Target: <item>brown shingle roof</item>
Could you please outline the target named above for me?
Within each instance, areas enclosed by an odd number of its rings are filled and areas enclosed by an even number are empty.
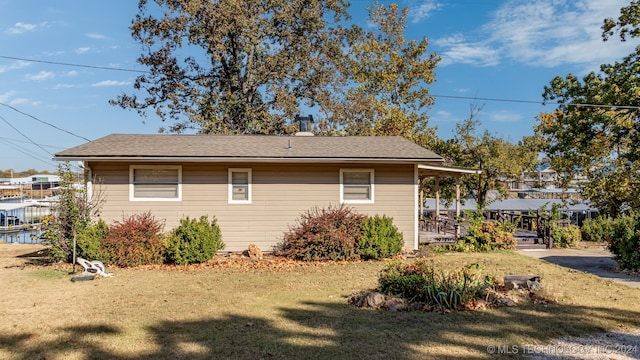
[[[54,160],[125,160],[129,159],[148,160],[158,159],[165,160],[218,161],[235,159],[276,160],[311,160],[316,159],[386,161],[439,162],[443,160],[440,156],[402,137],[344,137],[298,136],[222,135],[178,135],[156,134],[113,134],[54,154]]]

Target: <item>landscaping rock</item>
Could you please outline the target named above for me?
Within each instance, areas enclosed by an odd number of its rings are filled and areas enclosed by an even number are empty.
[[[358,307],[366,307],[376,309],[380,309],[386,300],[386,296],[378,292],[368,291],[361,291],[363,292],[356,293],[349,296],[348,301],[352,305]]]
[[[504,286],[506,290],[517,289],[539,290],[543,288],[540,283],[540,277],[533,275],[506,275],[504,278]]]
[[[387,299],[381,307],[390,311],[404,311],[408,309],[408,305],[406,301],[404,299],[395,297],[388,300]]]
[[[248,253],[249,258],[254,259],[263,259],[263,254],[260,248],[258,247],[254,244],[250,244],[249,246]]]

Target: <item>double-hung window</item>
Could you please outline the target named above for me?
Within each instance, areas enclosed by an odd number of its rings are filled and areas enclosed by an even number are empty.
[[[228,204],[251,204],[251,197],[252,193],[251,189],[252,181],[252,172],[250,168],[230,168],[228,171],[228,181],[229,187]]]
[[[130,201],[181,201],[182,168],[178,165],[134,165],[130,167]]]
[[[340,199],[341,203],[354,204],[367,204],[374,203],[374,169],[340,169]]]

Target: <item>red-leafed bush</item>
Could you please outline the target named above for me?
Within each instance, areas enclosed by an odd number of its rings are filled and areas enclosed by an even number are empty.
[[[123,218],[123,222],[116,222],[110,226],[107,235],[102,244],[103,248],[108,252],[111,263],[118,266],[129,267],[150,264],[162,264],[164,259],[163,231],[164,227],[164,223],[154,218],[150,212],[132,215],[127,218]]]
[[[322,260],[350,260],[359,258],[354,248],[362,234],[362,223],[364,216],[354,212],[351,208],[342,205],[335,207],[322,208],[315,207],[302,214],[298,219],[296,225],[292,227],[285,233],[283,241],[276,248],[276,253],[293,259],[309,261]]]

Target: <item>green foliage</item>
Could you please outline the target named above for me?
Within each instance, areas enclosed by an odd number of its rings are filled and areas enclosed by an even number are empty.
[[[613,231],[612,226],[614,221],[605,217],[599,217],[594,219],[588,219],[584,221],[581,228],[582,238],[583,241],[604,242],[609,241],[610,238]]]
[[[385,216],[377,216],[365,218],[362,224],[362,236],[358,239],[355,251],[359,255],[364,259],[377,259],[391,257],[401,252],[404,244],[403,235],[399,232],[397,228],[393,223],[393,218]]]
[[[581,230],[579,226],[575,225],[570,225],[566,227],[558,226],[557,224],[553,226],[553,245],[560,247],[572,247],[578,244],[579,241],[581,241]]]
[[[78,175],[72,171],[69,162],[58,165],[58,173],[60,177],[60,187],[58,191],[58,195],[59,199],[52,208],[53,216],[47,218],[43,223],[43,231],[41,236],[43,243],[51,245],[50,256],[52,260],[57,261],[64,260],[69,262],[73,262],[73,239],[75,235],[82,231],[90,222],[90,218],[92,206],[87,199],[86,194],[86,189],[78,190],[74,185]]]
[[[291,227],[284,236],[284,240],[276,248],[276,252],[290,258],[307,261],[324,260],[350,260],[358,258],[355,249],[356,243],[362,235],[362,223],[365,216],[355,213],[352,208],[341,205],[336,207],[321,208],[315,207],[301,215],[297,221],[296,226]]]
[[[168,130],[175,132],[194,128],[203,133],[270,134],[291,132],[284,121],[300,113],[301,102],[312,107],[321,103],[321,107],[333,99],[333,89],[340,86],[341,76],[339,71],[346,35],[350,32],[339,25],[347,15],[347,4],[342,1],[312,1],[292,0],[283,2],[253,1],[140,0],[138,13],[131,23],[132,38],[140,44],[144,53],[137,59],[140,63],[149,67],[149,72],[136,78],[133,89],[147,92],[141,96],[135,93],[120,96],[110,103],[145,114],[150,111],[164,122],[176,121]]]
[[[398,261],[387,263],[385,268],[380,272],[378,282],[378,291],[387,295],[400,296],[411,301],[423,302],[431,306],[444,310],[455,310],[459,309],[472,300],[485,298],[486,290],[494,286],[494,282],[492,278],[480,274],[477,266],[468,266],[450,273],[436,270],[432,263],[421,261],[410,264]]]
[[[473,168],[480,168],[483,173],[462,176],[460,184],[463,197],[473,197],[482,209],[486,206],[487,193],[491,190],[497,190],[502,196],[506,196],[508,191],[501,179],[506,178],[519,178],[523,172],[533,169],[537,162],[538,152],[531,139],[526,138],[516,144],[504,138],[486,131],[482,132],[478,129],[481,124],[479,117],[483,107],[476,104],[471,104],[469,117],[458,123],[453,138],[445,141],[438,141],[434,148],[435,151],[454,165]],[[452,197],[455,193],[455,182],[440,184],[446,186],[442,192]]]
[[[116,222],[109,227],[108,235],[103,242],[104,249],[108,252],[111,263],[118,266],[129,267],[151,264],[159,264],[163,263],[164,257],[164,248],[162,231],[164,227],[164,223],[155,219],[149,211],[141,214],[135,214],[123,219],[123,222]]]
[[[612,233],[610,238],[608,238],[608,248],[614,255],[620,267],[628,269],[640,269],[640,212],[634,211],[627,215],[621,216],[613,220],[612,225]]]
[[[638,63],[640,63],[640,46],[634,52],[618,62],[601,65],[599,71],[589,73],[580,79],[572,74],[555,77],[545,89],[544,99],[558,104],[558,108],[552,112],[539,115],[535,131],[544,145],[542,149],[550,159],[551,165],[559,174],[563,174],[562,185],[567,186],[573,175],[579,172],[587,180],[582,186],[582,195],[603,213],[615,217],[628,208],[640,208],[640,143],[638,139],[637,121],[640,111],[637,107],[640,84],[638,73]],[[576,104],[603,104],[607,106],[577,106]]]
[[[475,211],[463,210],[467,216],[467,234],[460,239],[454,246],[450,246],[450,250],[461,251],[489,251],[496,250],[515,249],[517,242],[514,236],[514,233],[517,227],[517,222],[513,222],[489,221],[485,220],[484,210],[480,205]]]
[[[98,260],[104,263],[110,263],[110,258],[109,253],[103,248],[102,244],[108,233],[108,226],[104,220],[100,219],[97,223],[93,223],[84,228],[81,232],[78,233],[76,238],[77,248],[77,257],[81,257],[90,260]]]
[[[168,262],[183,265],[194,263],[202,263],[208,261],[215,255],[217,251],[224,249],[225,245],[222,240],[220,229],[214,216],[211,222],[207,216],[201,216],[199,220],[191,219],[187,217],[180,220],[180,225],[174,229],[166,238],[165,242],[166,252],[166,258]]]

